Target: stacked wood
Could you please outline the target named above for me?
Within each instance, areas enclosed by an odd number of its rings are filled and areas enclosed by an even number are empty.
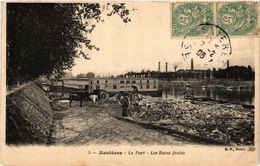
[[[139,102],[140,106],[140,113],[135,115],[135,119],[140,121],[144,121],[162,126],[183,132],[215,140],[217,141],[234,145],[249,145],[253,144],[254,140],[254,110],[250,109],[245,110],[241,105],[233,104],[227,104],[229,103],[222,104],[210,102],[191,102],[182,98],[178,98],[163,100],[160,98],[144,97],[143,95],[143,99]]]

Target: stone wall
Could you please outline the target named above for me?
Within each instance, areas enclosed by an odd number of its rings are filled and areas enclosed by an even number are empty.
[[[48,144],[53,124],[53,112],[51,108],[50,101],[47,94],[37,85],[34,83],[30,83],[24,87],[8,95],[7,94],[6,109],[6,143],[9,144]]]

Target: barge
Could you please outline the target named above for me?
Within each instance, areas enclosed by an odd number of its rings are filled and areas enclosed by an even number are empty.
[[[137,78],[129,77],[131,78],[125,77],[116,77],[114,78],[78,78],[66,79],[56,80],[51,81],[50,85],[52,90],[61,88],[59,89],[64,93],[68,92],[77,91],[86,92],[90,94],[95,93],[99,95],[101,99],[106,99],[109,97],[121,92],[132,92],[134,89],[134,87],[137,88],[139,94],[148,95],[155,97],[161,97],[162,95],[162,91],[158,89],[158,79],[154,78]]]

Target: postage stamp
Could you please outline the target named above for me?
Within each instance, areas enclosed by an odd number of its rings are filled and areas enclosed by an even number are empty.
[[[171,16],[172,26],[171,24],[172,32],[172,37],[194,36],[209,35],[213,35],[217,36],[218,34],[224,32],[214,27],[211,30],[209,27],[205,28],[199,29],[194,30],[194,27],[204,24],[212,23],[222,28],[227,33],[231,36],[236,36],[249,35],[247,36],[257,35],[258,27],[258,15],[257,2],[214,2],[212,3],[173,3],[171,10]]]
[[[217,25],[221,27],[230,35],[235,35],[233,36],[242,35],[256,35],[257,33],[257,3],[255,2],[234,2],[230,3],[217,3]]]
[[[206,35],[211,34],[213,33],[209,27],[208,27],[204,29],[198,29],[191,32],[190,33],[191,28],[203,23],[213,23],[213,4],[211,3],[173,3],[172,6],[172,36],[185,36],[188,32],[190,36]]]

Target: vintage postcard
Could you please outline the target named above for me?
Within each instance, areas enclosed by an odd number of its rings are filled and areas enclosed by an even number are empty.
[[[1,78],[0,163],[5,166],[10,165],[80,165],[88,166],[105,165],[132,165],[210,165],[214,166],[225,165],[257,165],[259,145],[259,75],[260,33],[260,3],[256,1],[121,1],[96,2],[88,1],[77,2],[71,1],[58,2],[54,1],[21,1],[19,2],[3,2],[1,17]]]

